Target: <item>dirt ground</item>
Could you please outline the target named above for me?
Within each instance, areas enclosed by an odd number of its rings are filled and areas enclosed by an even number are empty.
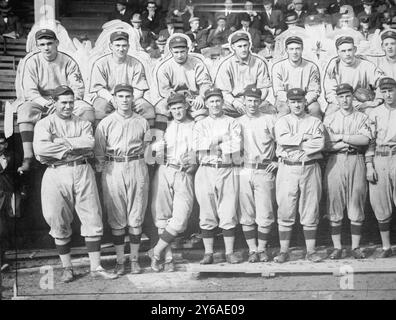
[[[19,261],[18,266],[19,271],[15,271],[16,265],[12,264],[12,270],[3,274],[2,299],[30,299],[37,300],[60,299],[121,300],[125,299],[132,300],[183,300],[187,299],[196,300],[270,299],[274,300],[287,299],[341,300],[374,299],[396,299],[396,257],[387,259],[387,264],[394,267],[394,272],[380,273],[355,274],[348,278],[326,274],[312,274],[307,266],[307,274],[281,274],[269,278],[263,277],[259,274],[231,273],[202,273],[197,279],[197,274],[189,271],[191,266],[198,266],[199,260],[203,252],[199,250],[192,250],[185,252],[175,253],[177,269],[174,273],[153,273],[149,266],[150,260],[144,253],[140,259],[144,272],[138,275],[127,274],[115,280],[95,280],[90,277],[86,257],[78,259],[80,267],[75,267],[79,277],[73,282],[68,284],[59,283],[61,272],[58,259],[36,259],[28,261]],[[301,250],[297,247],[290,263],[298,264],[302,256]],[[103,263],[105,268],[112,269],[115,263],[113,256],[107,256]],[[369,257],[381,269],[381,259],[375,259],[376,252],[372,251]],[[346,256],[343,263],[347,264],[351,257]],[[328,249],[320,251],[325,255]],[[246,256],[245,252],[239,253]]]

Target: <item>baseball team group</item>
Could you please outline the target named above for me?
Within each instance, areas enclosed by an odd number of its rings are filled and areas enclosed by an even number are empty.
[[[85,237],[92,277],[114,279],[126,273],[125,260],[125,235],[129,236],[131,274],[141,273],[138,255],[146,210],[151,213],[160,238],[150,253],[152,271],[174,271],[171,244],[177,236],[185,231],[196,199],[199,205],[199,223],[205,251],[201,264],[213,264],[215,230],[222,229],[225,251],[225,261],[232,264],[242,262],[234,251],[235,229],[240,224],[249,249],[248,261],[252,263],[273,261],[283,263],[289,260],[289,244],[297,213],[304,232],[307,260],[318,263],[323,258],[315,251],[320,202],[323,196],[334,248],[328,259],[342,259],[341,228],[345,211],[351,223],[351,255],[357,259],[366,258],[360,244],[367,192],[378,223],[383,247],[380,258],[391,257],[390,222],[396,198],[396,33],[391,29],[380,36],[385,55],[375,64],[357,54],[353,37],[341,36],[335,42],[338,55],[329,61],[324,73],[312,62],[302,57],[304,42],[299,36],[289,36],[285,42],[286,58],[275,63],[270,71],[266,60],[251,52],[251,40],[247,32],[237,31],[230,36],[231,54],[223,59],[213,77],[201,57],[189,53],[187,39],[181,34],[174,34],[169,40],[169,54],[158,63],[154,83],[148,83],[144,66],[138,59],[128,54],[130,36],[121,30],[110,35],[110,53],[102,56],[93,63],[88,86],[89,98],[77,63],[68,55],[58,50],[59,41],[53,30],[41,29],[35,35],[38,50],[24,57],[21,74],[21,90],[23,98],[17,110],[17,119],[23,144],[24,160],[18,171],[22,173],[30,170],[34,158],[48,166],[42,179],[41,196],[43,216],[48,224],[63,266],[62,282],[75,280],[70,252],[71,224],[75,211],[81,222],[81,236]],[[100,246],[103,233],[102,210],[94,171],[101,174],[101,190],[117,258],[114,272],[101,267]],[[271,255],[267,246],[276,219],[281,249],[275,257]],[[374,98],[361,102],[354,93],[361,88],[372,89]],[[152,104],[146,95],[155,85],[161,99]],[[321,95],[326,99],[326,106],[317,101]],[[270,91],[275,99],[273,104],[267,100]],[[149,179],[149,170],[156,171]]]

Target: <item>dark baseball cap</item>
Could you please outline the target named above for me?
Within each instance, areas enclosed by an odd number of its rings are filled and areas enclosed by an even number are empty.
[[[54,98],[63,95],[73,95],[74,97],[74,91],[68,86],[66,85],[62,85],[57,87],[53,90],[52,95]]]
[[[389,77],[385,77],[381,79],[380,79],[379,83],[379,87],[381,90],[384,89],[390,89],[396,87],[396,83],[395,79]]]
[[[286,46],[292,43],[296,43],[302,45],[303,45],[303,41],[300,37],[296,36],[291,36],[287,38],[285,42],[285,46]]]
[[[242,32],[238,32],[234,34],[231,39],[231,44],[233,44],[238,41],[242,40],[249,41],[249,35],[248,37],[247,33]]]
[[[110,42],[112,42],[118,40],[125,40],[129,41],[129,37],[128,33],[127,33],[123,31],[115,31],[117,32],[113,32],[110,37]]]
[[[299,88],[294,88],[287,91],[287,99],[290,100],[301,100],[305,98],[306,93],[303,89]]]
[[[210,88],[210,89],[205,90],[204,97],[206,101],[209,97],[214,96],[221,96],[219,97],[223,98],[223,95],[221,90],[217,88]]]
[[[170,48],[183,47],[187,47],[187,41],[184,37],[178,36],[174,37],[169,41],[169,46]]]
[[[184,95],[180,93],[177,93],[172,95],[167,99],[167,103],[169,106],[173,104],[180,103],[185,103],[186,101],[186,100]]]
[[[52,39],[57,40],[57,36],[56,36],[55,32],[49,29],[41,29],[37,31],[35,35],[35,40],[38,40],[44,38],[48,38]]]
[[[244,95],[244,96],[251,97],[259,98],[260,99],[262,95],[262,91],[254,86],[248,86],[245,88]]]
[[[130,85],[126,83],[121,83],[123,84],[117,84],[114,89],[114,95],[119,92],[122,91],[127,91],[133,93],[133,87]]]
[[[385,32],[381,35],[381,39],[382,41],[386,39],[387,38],[391,38],[396,39],[396,31],[394,30],[389,30]]]
[[[342,83],[342,84],[337,85],[336,90],[336,94],[338,95],[343,94],[349,92],[353,94],[354,89],[353,88],[350,84],[346,83]]]
[[[345,43],[349,43],[354,44],[354,39],[352,37],[348,36],[342,36],[338,38],[335,43],[337,50],[339,46]]]

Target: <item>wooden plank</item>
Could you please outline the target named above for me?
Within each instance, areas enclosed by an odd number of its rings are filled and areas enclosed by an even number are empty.
[[[16,71],[14,70],[2,70],[1,73],[3,75],[9,75],[16,76]]]
[[[16,59],[12,56],[8,56],[2,55],[0,57],[0,62],[14,62],[15,60]]]
[[[7,50],[7,55],[22,57],[23,57],[27,54],[26,51],[23,51]]]
[[[13,92],[0,92],[0,99],[7,99],[11,98],[15,99],[16,97],[16,93],[15,91]]]
[[[4,82],[7,83],[15,83],[15,76],[4,76],[0,75],[0,83]]]
[[[14,70],[15,64],[12,62],[0,62],[0,69],[10,69]]]
[[[1,83],[0,81],[0,91],[3,91],[11,89],[11,90],[15,90],[15,86],[14,84],[9,82],[5,83]]]

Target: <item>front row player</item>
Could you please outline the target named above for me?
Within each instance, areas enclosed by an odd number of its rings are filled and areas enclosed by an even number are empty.
[[[100,241],[103,234],[102,213],[94,172],[87,160],[93,155],[94,143],[93,131],[91,123],[73,115],[74,101],[74,94],[71,88],[64,86],[59,86],[54,90],[55,112],[38,122],[35,127],[33,145],[34,150],[37,160],[48,166],[42,180],[41,194],[43,215],[50,228],[50,235],[54,238],[64,269],[62,277],[62,282],[69,282],[74,279],[74,275],[71,261],[70,248],[70,242],[72,233],[71,224],[73,220],[74,209],[81,220],[81,234],[85,239],[90,261],[91,276],[106,279],[114,279],[118,276],[104,270],[100,263]]]
[[[396,102],[396,81],[392,78],[387,77],[380,80],[379,87],[384,99],[384,103],[376,108],[370,113],[369,118],[372,124],[372,130],[374,138],[366,153],[367,177],[369,184],[370,202],[378,222],[380,232],[382,241],[383,249],[380,255],[381,258],[386,258],[391,256],[392,252],[390,240],[390,222],[392,215],[392,203],[396,205]]]
[[[130,245],[130,251],[131,273],[136,274],[141,272],[138,260],[138,252],[141,240],[142,226],[148,201],[149,181],[148,169],[145,160],[145,150],[152,139],[148,121],[140,115],[133,111],[133,87],[128,84],[117,84],[114,89],[114,98],[116,111],[103,119],[99,124],[95,133],[95,156],[99,163],[97,167],[98,171],[102,171],[102,186],[104,198],[104,204],[107,211],[109,224],[112,230],[113,242],[116,250],[117,260],[115,271],[117,275],[125,274],[124,261],[124,243],[126,228],[129,235]]]
[[[329,216],[331,227],[331,235],[334,246],[334,250],[330,255],[330,259],[340,259],[342,254],[341,239],[341,227],[345,208],[347,209],[348,217],[351,221],[352,249],[352,256],[357,259],[365,258],[365,255],[359,247],[361,235],[361,229],[364,218],[364,209],[367,193],[366,172],[366,168],[364,156],[365,150],[372,138],[369,122],[367,115],[354,109],[353,104],[353,89],[351,85],[343,83],[337,86],[336,90],[337,98],[340,109],[326,117],[324,121],[324,126],[326,130],[326,150],[329,154],[324,179],[324,186],[326,197],[326,210]]]
[[[280,158],[280,162],[276,182],[276,195],[278,206],[278,214],[279,236],[281,249],[279,254],[274,258],[274,262],[283,263],[289,259],[289,246],[292,228],[295,223],[297,209],[300,214],[300,221],[303,226],[307,250],[306,259],[316,263],[323,259],[315,252],[316,234],[319,218],[319,205],[322,189],[322,177],[319,162],[323,157],[321,153],[324,147],[324,128],[322,122],[317,118],[306,113],[306,106],[305,91],[298,88],[288,90],[287,95],[288,105],[292,112],[280,118],[275,125],[275,133],[278,146],[277,154]]]

